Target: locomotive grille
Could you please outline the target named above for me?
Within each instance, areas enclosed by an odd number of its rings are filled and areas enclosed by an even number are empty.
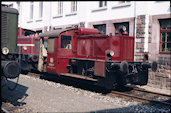
[[[7,23],[8,19],[7,21],[8,17],[7,19],[7,14],[1,14],[1,43],[2,45],[1,46],[7,43],[8,38],[7,29]]]

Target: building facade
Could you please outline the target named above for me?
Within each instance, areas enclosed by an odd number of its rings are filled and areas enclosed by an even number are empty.
[[[118,32],[117,30],[120,25],[124,25],[127,29],[130,36],[135,36],[135,61],[143,61],[145,53],[149,55],[149,61],[157,60],[159,64],[159,68],[157,72],[149,72],[149,85],[162,88],[171,89],[171,73],[170,69],[171,65],[171,21],[170,13],[171,9],[170,1],[87,1],[57,1],[47,2],[49,1],[42,2],[32,1],[30,2],[1,2],[9,4],[12,7],[19,9],[19,27],[35,30],[39,33],[48,31],[56,29],[60,29],[68,27],[72,27],[75,25],[79,25],[80,27],[97,28],[101,32],[110,35],[110,34],[114,35]]]

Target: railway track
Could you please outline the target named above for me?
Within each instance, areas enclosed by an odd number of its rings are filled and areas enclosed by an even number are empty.
[[[140,88],[133,88],[132,90],[128,91],[121,92],[119,91],[110,91],[112,92],[108,95],[113,96],[115,96],[122,97],[129,100],[134,100],[139,101],[143,103],[145,103],[158,104],[167,106],[171,106],[171,95],[164,94],[155,92],[148,91]]]
[[[132,88],[127,86],[121,89],[117,90],[114,91],[114,90],[109,93],[105,94],[110,96],[112,96],[110,97],[115,96],[120,97],[130,100],[141,101],[139,102],[145,103],[158,104],[167,106],[171,106],[171,95],[164,94],[155,92],[148,91],[144,89],[140,88]],[[29,72],[28,76],[32,76],[38,78],[42,77],[41,76],[40,74],[30,73]],[[126,89],[128,90],[125,90]]]

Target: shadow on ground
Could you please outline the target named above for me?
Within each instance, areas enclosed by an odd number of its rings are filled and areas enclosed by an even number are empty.
[[[28,87],[18,84],[15,90],[12,91],[10,90],[5,86],[4,87],[4,82],[5,81],[1,80],[1,102],[8,102],[14,105],[15,106],[21,106],[26,104],[27,103],[23,102],[24,100],[28,95],[27,96],[26,92],[28,89]],[[10,80],[8,80],[8,83],[9,87],[14,87],[15,84],[16,83]]]

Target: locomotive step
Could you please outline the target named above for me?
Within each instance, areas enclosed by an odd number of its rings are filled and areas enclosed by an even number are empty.
[[[75,77],[76,78],[88,80],[96,82],[99,80],[95,79],[85,76],[81,75],[80,75],[69,73],[62,73],[59,75],[64,76]]]

